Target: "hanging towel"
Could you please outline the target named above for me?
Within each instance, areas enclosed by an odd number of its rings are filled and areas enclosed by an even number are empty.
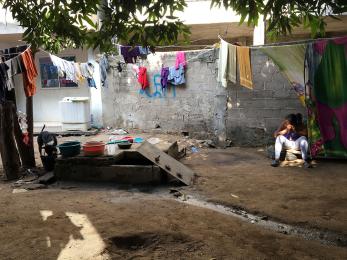
[[[141,85],[141,87],[143,90],[148,87],[149,87],[149,83],[147,77],[147,69],[144,67],[139,67],[138,81]]]
[[[168,82],[169,71],[169,67],[165,67],[161,69],[161,85],[162,89],[163,89],[167,88]]]
[[[221,85],[226,88],[227,86],[227,72],[228,54],[228,44],[226,41],[222,40],[221,40],[219,52],[218,72],[217,81],[222,83],[221,84]]]
[[[29,97],[33,96],[36,92],[36,78],[38,75],[37,69],[36,68],[35,61],[34,61],[31,49],[28,49],[21,54],[21,55],[25,71],[23,74],[23,85],[26,96]]]
[[[263,48],[259,48],[262,52],[268,55],[279,68],[286,78],[288,79],[300,100],[303,106],[305,103],[305,99],[304,94],[305,90],[304,73],[304,64],[305,58],[306,44],[294,44],[296,45],[275,46]]]
[[[240,80],[240,85],[241,85],[248,88],[253,89],[252,74],[251,64],[250,55],[250,51],[249,47],[243,47],[237,46],[237,58],[239,66]]]
[[[182,64],[184,68],[185,66],[186,68],[186,64],[185,53],[183,51],[179,51],[176,53],[176,57],[175,68],[178,69],[180,64]]]
[[[231,81],[232,83],[236,84],[237,80],[236,79],[237,70],[236,63],[237,65],[236,52],[236,46],[232,44],[228,44],[228,51],[227,70],[227,80]]]

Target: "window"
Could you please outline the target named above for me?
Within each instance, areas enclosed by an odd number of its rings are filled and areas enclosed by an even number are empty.
[[[42,88],[50,88],[71,87],[78,87],[78,85],[74,82],[70,80],[66,80],[66,78],[64,77],[59,77],[57,67],[53,65],[52,60],[48,57],[44,57],[46,58],[40,58],[39,60],[41,75],[41,84]],[[75,61],[75,56],[70,56],[66,57],[60,57],[62,58],[69,61]]]

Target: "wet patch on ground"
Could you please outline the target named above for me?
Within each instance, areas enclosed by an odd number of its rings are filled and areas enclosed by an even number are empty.
[[[177,233],[147,232],[141,232],[137,233],[129,233],[116,236],[109,238],[107,242],[108,245],[106,249],[107,253],[114,259],[120,258],[121,259],[139,259],[149,257],[153,257],[162,258],[176,253],[179,258],[194,257],[198,256],[200,251],[204,247],[204,243],[201,241],[196,241],[188,236],[181,233]]]

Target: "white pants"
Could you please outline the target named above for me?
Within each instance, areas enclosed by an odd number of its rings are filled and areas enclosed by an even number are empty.
[[[301,136],[301,137],[294,141],[288,140],[285,136],[281,135],[280,135],[278,136],[277,136],[275,144],[275,158],[277,161],[280,157],[281,152],[283,148],[290,149],[300,150],[302,155],[302,159],[305,160],[307,159],[308,143],[308,142],[305,136]]]

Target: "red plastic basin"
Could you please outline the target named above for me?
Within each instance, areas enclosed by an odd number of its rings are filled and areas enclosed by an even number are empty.
[[[96,141],[91,141],[84,144],[83,145],[83,149],[84,155],[89,156],[96,156],[103,155],[105,150],[105,144],[104,142]]]

